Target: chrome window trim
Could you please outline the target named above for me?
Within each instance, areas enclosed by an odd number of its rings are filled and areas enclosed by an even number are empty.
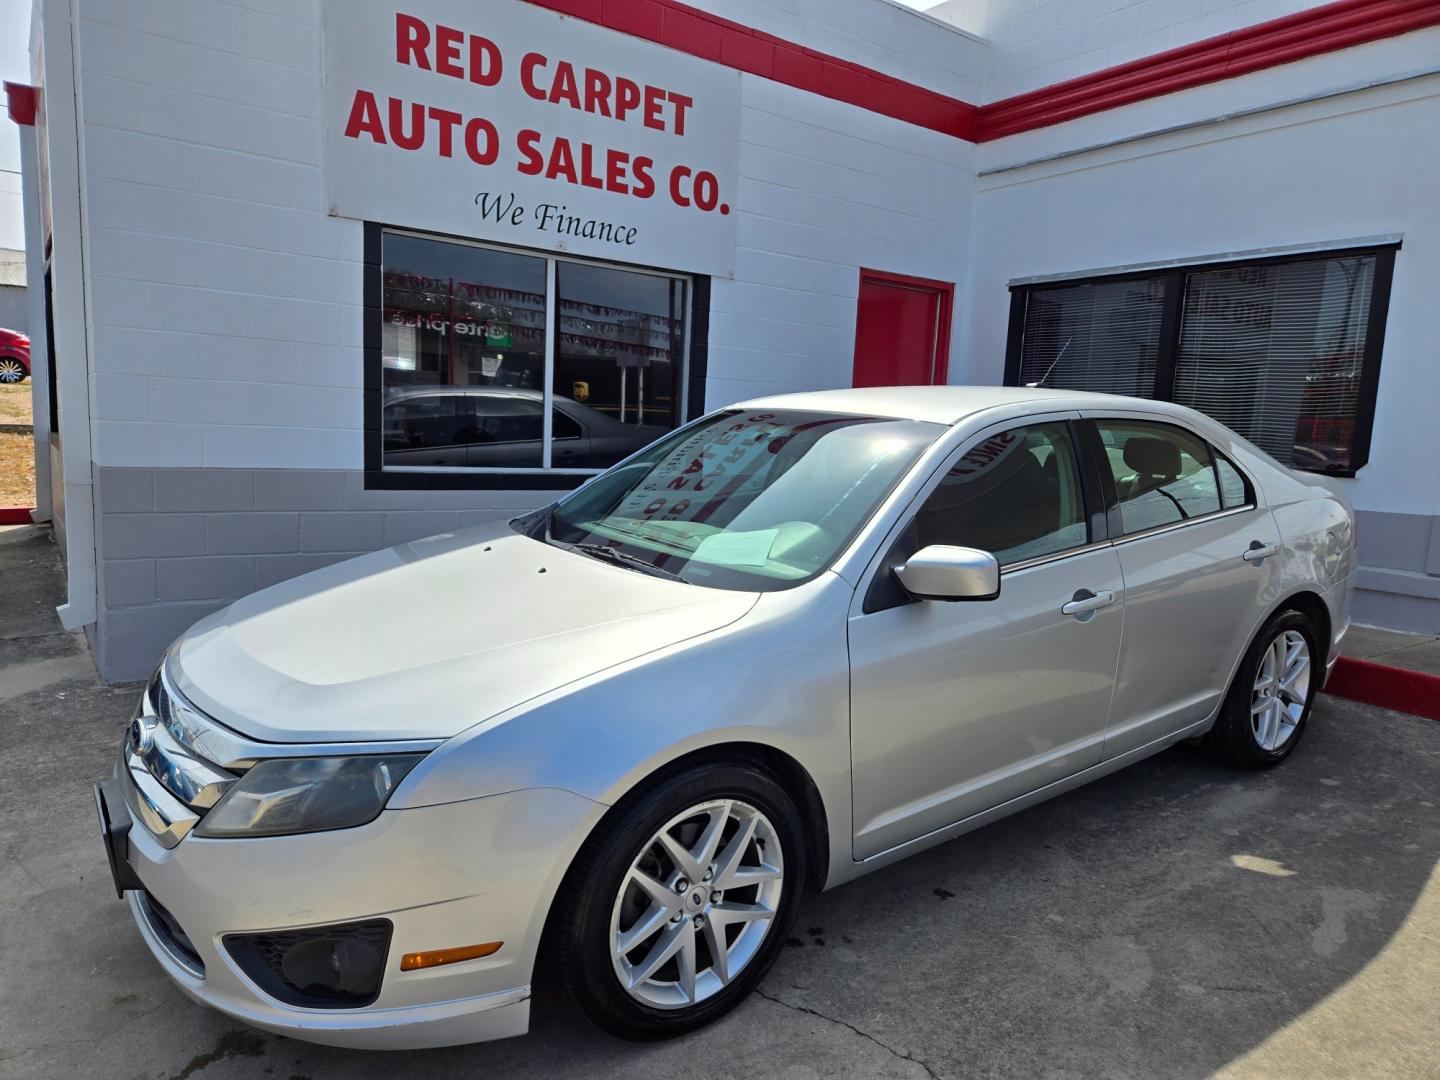
[[[1008,574],[1060,561],[1064,559],[1101,550],[1114,546],[1114,541],[1102,540],[1089,543],[1082,546],[1063,550],[1009,564],[1001,564],[1001,576]]]
[[[1258,504],[1251,503],[1243,506],[1220,510],[1131,534],[1124,535],[1111,541],[1112,545],[1117,546],[1199,524],[1252,511],[1258,509]]]

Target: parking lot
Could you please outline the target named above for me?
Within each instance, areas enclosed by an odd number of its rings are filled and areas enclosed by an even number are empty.
[[[217,1078],[604,1077],[730,1078],[893,1077],[1437,1077],[1440,1063],[1440,724],[1325,697],[1303,745],[1282,769],[1242,776],[1184,747],[829,893],[808,898],[789,948],[758,994],[717,1026],[675,1043],[633,1046],[597,1033],[542,984],[529,1037],[479,1046],[385,1055],[326,1049],[256,1032],[191,1003],[159,972],[109,885],[88,784],[107,771],[136,690],[101,685],[81,638],[62,632],[52,610],[62,584],[54,546],[41,529],[0,529],[0,707],[6,752],[0,791],[0,1078]]]

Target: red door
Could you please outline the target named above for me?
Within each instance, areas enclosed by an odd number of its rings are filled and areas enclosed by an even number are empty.
[[[953,284],[868,270],[861,270],[852,386],[858,387],[937,384],[946,382]]]

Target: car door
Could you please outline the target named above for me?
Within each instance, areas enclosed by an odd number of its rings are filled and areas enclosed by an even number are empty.
[[[1279,531],[1269,511],[1258,506],[1253,484],[1195,431],[1139,414],[1095,414],[1086,438],[1098,458],[1109,509],[1110,531],[1124,576],[1126,596],[1125,632],[1105,748],[1106,758],[1120,755],[1204,721],[1219,704],[1237,660],[1279,588]]]
[[[1075,427],[1064,413],[982,433],[957,451],[900,522],[857,597],[848,628],[851,667],[854,854],[864,859],[1099,763],[1120,645],[1124,593],[1117,556],[1104,541],[1098,491],[1087,504]],[[963,602],[914,601],[899,587],[892,568],[930,543],[975,547],[994,552],[1002,567],[1001,592],[992,600]]]

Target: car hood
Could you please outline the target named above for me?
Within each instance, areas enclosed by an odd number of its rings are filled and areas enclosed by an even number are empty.
[[[173,648],[167,665],[175,687],[201,711],[252,739],[274,742],[329,742],[443,738],[564,685],[736,621],[754,605],[758,595],[709,589],[662,579],[556,548],[501,527],[492,526],[429,538],[351,560],[260,591],[197,623]]]

